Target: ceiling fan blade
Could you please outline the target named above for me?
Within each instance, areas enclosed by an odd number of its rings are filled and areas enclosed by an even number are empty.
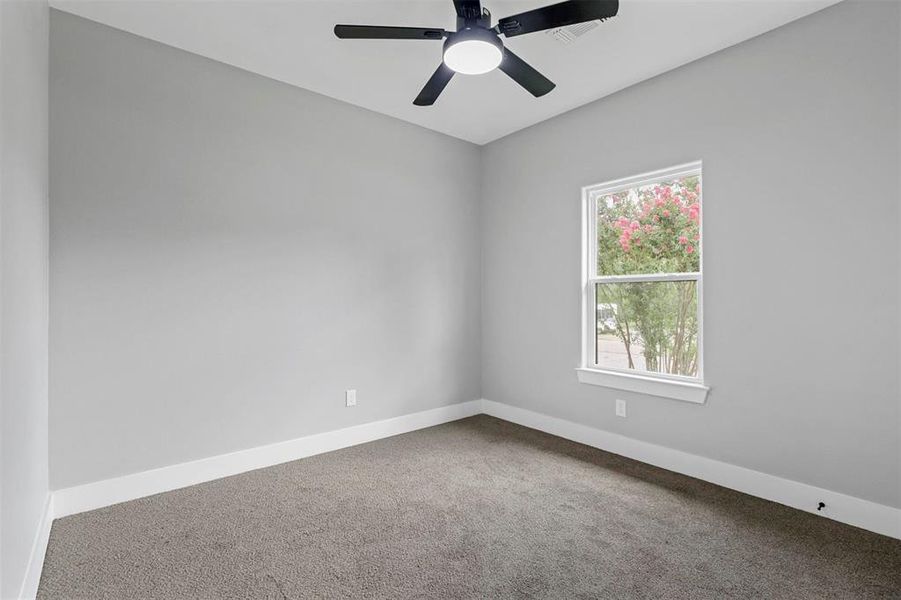
[[[442,40],[447,32],[443,29],[435,28],[401,27],[357,25],[346,25],[340,24],[335,26],[334,33],[338,38],[347,39],[409,39]]]
[[[540,73],[508,49],[505,48],[503,58],[498,68],[510,77],[534,96],[537,97],[543,96],[555,88],[555,84]]]
[[[468,20],[480,19],[482,13],[480,0],[453,0],[458,17]]]
[[[453,76],[454,72],[442,62],[430,78],[414,101],[414,105],[421,106],[429,106],[434,104]]]
[[[508,37],[594,20],[602,20],[615,16],[618,11],[618,0],[570,0],[500,19],[498,25],[499,31]]]

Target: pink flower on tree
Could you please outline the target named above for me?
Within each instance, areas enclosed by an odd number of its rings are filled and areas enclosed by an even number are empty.
[[[619,239],[619,243],[622,248],[624,252],[629,252],[630,248],[631,234],[631,229],[624,229],[621,234]]]
[[[688,217],[694,222],[698,222],[699,218],[700,208],[696,202],[689,207]]]

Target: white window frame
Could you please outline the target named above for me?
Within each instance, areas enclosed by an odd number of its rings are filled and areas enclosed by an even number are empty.
[[[704,326],[703,315],[703,285],[704,239],[703,228],[704,214],[702,161],[696,161],[669,168],[641,174],[582,188],[582,360],[577,372],[579,382],[703,404],[710,389],[704,384],[703,357]],[[597,276],[597,198],[638,186],[649,185],[692,175],[698,175],[702,181],[700,202],[701,208],[698,248],[700,258],[699,271],[695,273],[665,273],[634,275]],[[607,367],[595,363],[596,313],[597,309],[596,283],[652,282],[657,281],[697,281],[698,363],[698,376],[693,377]]]

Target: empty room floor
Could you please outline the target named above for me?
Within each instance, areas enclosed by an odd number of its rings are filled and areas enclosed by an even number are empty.
[[[479,416],[56,520],[53,525],[38,595],[39,599],[116,598],[898,598],[901,587],[901,542],[486,416]]]

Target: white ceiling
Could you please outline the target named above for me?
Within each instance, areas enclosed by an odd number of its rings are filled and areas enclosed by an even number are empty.
[[[466,140],[484,144],[824,8],[839,0],[621,0],[619,14],[567,46],[542,32],[504,40],[511,49],[555,82],[558,88],[536,100],[498,70],[482,76],[456,76],[433,107],[416,107],[412,101],[441,60],[441,42],[410,40],[338,40],[332,32],[335,23],[418,26],[454,28],[455,14],[450,0],[50,0],[53,7],[154,40]],[[552,0],[482,0],[495,19],[556,2]]]

